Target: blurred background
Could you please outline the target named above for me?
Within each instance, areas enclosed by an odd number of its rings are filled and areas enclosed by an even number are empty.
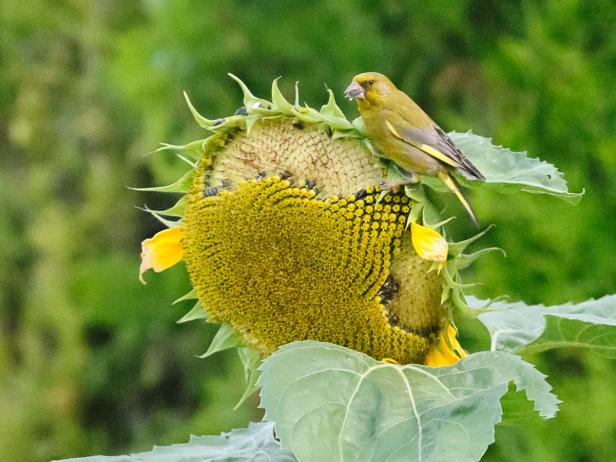
[[[140,241],[162,228],[136,206],[164,208],[176,198],[132,191],[126,187],[166,184],[175,179],[184,165],[169,155],[144,156],[162,141],[180,144],[202,137],[181,96],[186,89],[202,114],[214,118],[232,113],[241,103],[241,92],[225,73],[238,74],[257,95],[267,96],[272,79],[282,75],[281,89],[291,98],[294,81],[299,80],[302,99],[318,108],[326,99],[324,83],[339,95],[354,74],[371,69],[386,73],[447,130],[472,130],[506,146],[554,163],[565,172],[572,191],[587,190],[579,207],[545,196],[475,192],[470,196],[481,222],[497,224],[481,244],[504,247],[509,256],[487,255],[465,277],[483,283],[475,292],[484,298],[507,294],[530,303],[578,301],[616,292],[616,26],[616,6],[612,0],[497,1],[483,0],[439,1],[238,1],[2,0],[0,14],[0,460],[34,462],[79,455],[148,450],[154,445],[187,441],[189,434],[219,433],[260,418],[256,397],[237,411],[231,411],[243,391],[243,375],[233,351],[201,361],[194,356],[204,352],[215,329],[203,323],[175,324],[191,305],[170,303],[189,290],[182,265],[159,275],[149,274],[146,288],[137,281]],[[527,420],[523,425],[501,425],[485,461],[607,461],[616,454],[616,363],[581,351],[565,350],[529,358],[545,373],[563,402],[560,414],[552,421]],[[464,221],[459,220],[454,237],[468,237]],[[341,107],[354,118],[355,107],[340,97]]]

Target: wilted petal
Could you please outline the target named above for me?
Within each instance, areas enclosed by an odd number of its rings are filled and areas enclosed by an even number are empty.
[[[143,277],[143,273],[151,268],[156,272],[160,272],[174,265],[182,259],[184,251],[181,244],[181,240],[183,236],[183,229],[180,227],[174,227],[159,232],[152,237],[143,241],[141,256],[142,260],[140,268],[139,277],[140,281],[145,284]]]
[[[457,330],[450,324],[448,324],[441,334],[436,344],[429,351],[424,362],[428,367],[436,367],[452,365],[467,355],[467,354],[461,346],[457,338]]]
[[[411,222],[411,235],[413,247],[419,256],[424,259],[441,263],[439,267],[439,273],[447,259],[448,251],[448,243],[438,232],[428,227],[420,225],[415,222]]]

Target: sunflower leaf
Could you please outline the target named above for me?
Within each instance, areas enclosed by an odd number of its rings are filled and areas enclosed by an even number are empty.
[[[377,361],[366,355],[341,346],[305,340],[284,346],[264,361],[259,382],[265,419],[276,422],[276,433],[283,447],[290,448],[301,461],[339,462],[345,460],[381,461],[434,460],[478,461],[494,439],[494,427],[501,419],[500,398],[507,393],[511,382],[534,403],[534,408],[545,418],[554,417],[558,402],[544,376],[519,357],[501,352],[484,352],[470,355],[452,366],[436,368],[414,365],[401,366]]]
[[[273,433],[273,424],[268,422],[253,423],[245,429],[237,429],[227,433],[222,433],[218,436],[191,436],[188,443],[154,447],[153,451],[121,456],[96,456],[80,458],[67,459],[62,462],[204,462],[234,461],[241,462],[257,461],[280,462],[296,462],[295,457],[287,450],[281,448]]]
[[[570,193],[563,175],[554,165],[536,158],[528,157],[526,152],[515,152],[500,146],[493,145],[490,139],[468,132],[464,133],[450,132],[449,136],[465,155],[478,169],[486,177],[486,181],[471,181],[459,176],[462,185],[471,188],[493,188],[501,192],[515,192],[520,191],[537,194],[546,194],[555,196],[574,204],[578,203],[584,193]],[[423,181],[435,189],[445,190],[437,178],[424,176]]]
[[[491,345],[492,350],[511,352],[518,354],[538,352],[554,348],[569,347],[588,348],[608,357],[616,358],[616,293],[596,300],[590,300],[576,304],[569,303],[555,306],[527,305],[521,302],[493,302],[488,305],[492,309],[479,315],[478,319],[486,326],[492,338]],[[488,302],[468,296],[467,300],[472,307],[485,307]]]

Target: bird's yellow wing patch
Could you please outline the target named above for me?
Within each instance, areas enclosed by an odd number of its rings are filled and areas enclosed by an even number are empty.
[[[420,144],[416,146],[424,152],[429,155],[451,166],[456,168],[461,165],[446,155],[442,153],[436,149],[428,145],[424,144]]]
[[[389,121],[385,121],[387,127],[392,135],[396,138],[418,149],[442,162],[446,164],[456,168],[460,166],[455,160],[442,153],[436,149],[426,144],[421,144],[413,141],[402,136]]]
[[[393,125],[387,120],[385,122],[387,127],[392,135],[397,138],[404,142],[407,142],[397,131]]]

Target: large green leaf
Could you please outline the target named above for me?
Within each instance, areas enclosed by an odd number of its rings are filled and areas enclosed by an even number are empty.
[[[469,305],[476,307],[484,307],[489,304],[493,310],[481,314],[477,317],[487,328],[491,335],[491,349],[517,353],[528,353],[563,347],[579,347],[588,348],[610,357],[616,358],[616,295],[610,295],[597,300],[590,300],[576,304],[569,303],[555,306],[532,305],[528,306],[521,302],[495,302],[491,303],[468,297]]]
[[[499,352],[486,352],[470,355],[453,366],[436,368],[414,365],[401,366],[377,361],[367,355],[336,345],[304,340],[284,346],[264,361],[260,380],[262,405],[265,410],[265,419],[276,422],[276,433],[283,447],[291,449],[299,460],[324,462],[359,461],[448,461],[467,462],[479,460],[494,439],[494,425],[501,420],[500,398],[506,393],[512,381],[519,390],[523,390],[541,415],[548,418],[556,414],[558,402],[544,376],[517,356]]]
[[[152,451],[123,456],[96,456],[81,458],[67,459],[62,462],[223,462],[227,461],[242,462],[292,462],[297,461],[290,451],[281,448],[273,433],[273,424],[265,422],[259,423],[250,423],[247,429],[238,429],[216,436],[191,436],[189,443],[154,448]]]
[[[528,157],[526,152],[515,152],[500,146],[493,145],[490,139],[469,132],[465,133],[450,132],[449,136],[486,178],[486,182],[470,181],[460,177],[460,181],[466,186],[473,188],[490,188],[505,192],[512,192],[521,191],[538,194],[547,194],[559,197],[575,204],[580,200],[583,193],[573,193],[568,191],[567,183],[562,174],[554,165],[536,158]],[[436,189],[443,190],[442,186],[436,178],[424,177],[423,181]]]

